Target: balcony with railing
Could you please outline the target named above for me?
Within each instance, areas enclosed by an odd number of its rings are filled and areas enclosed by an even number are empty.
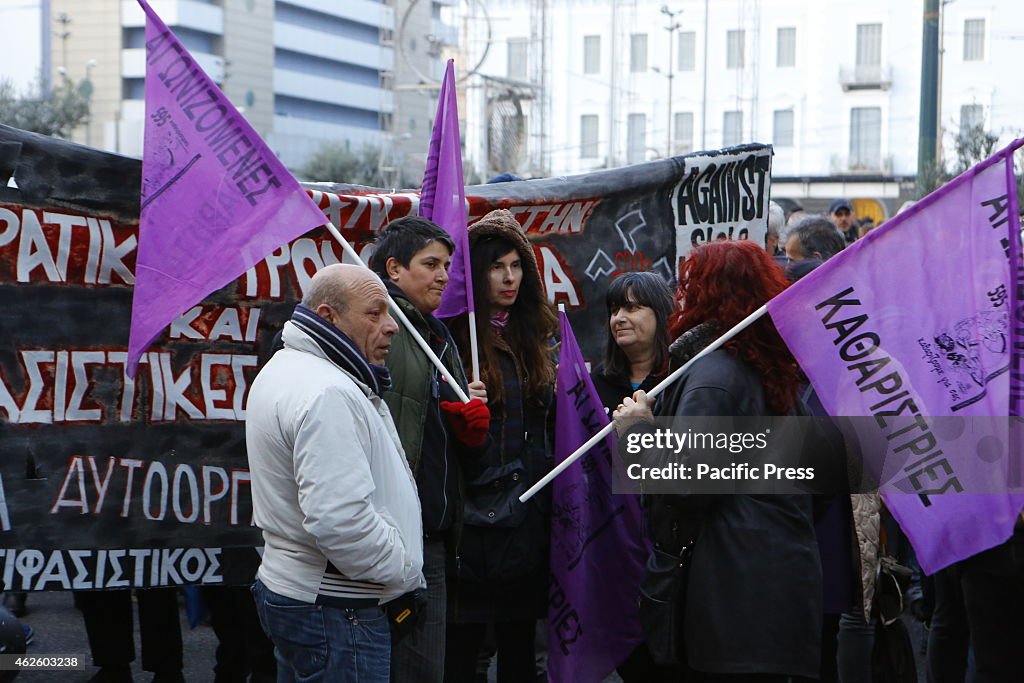
[[[892,67],[888,64],[877,64],[875,65],[848,65],[840,66],[839,73],[839,82],[844,91],[867,90],[888,90],[892,84]]]
[[[831,155],[829,171],[831,175],[888,176],[893,174],[893,157],[889,155],[884,155],[876,151],[867,151],[847,156],[837,155]]]

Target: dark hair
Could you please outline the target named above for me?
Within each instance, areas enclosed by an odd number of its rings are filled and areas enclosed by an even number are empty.
[[[701,323],[710,322],[716,323],[718,334],[726,332],[785,289],[788,284],[781,270],[763,248],[748,240],[714,242],[698,246],[680,266],[680,278],[676,298],[682,304],[672,316],[669,329],[674,338]],[[795,402],[801,380],[799,368],[768,315],[764,315],[723,346],[726,350],[749,364],[760,376],[768,408],[776,415],[787,415]]]
[[[454,250],[454,243],[446,231],[431,220],[417,216],[405,216],[390,223],[379,232],[375,242],[375,249],[369,265],[386,283],[388,279],[387,262],[392,256],[401,266],[408,268],[414,256],[431,243],[436,241],[445,245],[450,255]]]
[[[668,329],[668,319],[674,307],[672,291],[668,284],[660,275],[650,272],[623,273],[612,281],[605,298],[607,315],[609,323],[613,310],[630,303],[648,307],[653,310],[656,320],[654,359],[652,373],[662,373],[667,369],[669,336]],[[630,363],[625,354],[616,342],[609,325],[606,324],[606,343],[604,369],[606,375],[630,378]]]
[[[502,371],[496,349],[496,334],[490,322],[491,314],[489,272],[493,262],[513,251],[521,256],[523,275],[516,301],[509,309],[510,317],[502,337],[515,355],[523,372],[523,397],[542,398],[547,387],[554,381],[554,366],[551,354],[550,340],[557,332],[558,322],[553,308],[546,299],[534,259],[525,257],[511,240],[495,235],[483,235],[471,245],[471,259],[476,321],[481,366],[481,377],[487,386],[489,398],[499,402],[503,397]],[[451,322],[464,358],[464,367],[471,367],[468,358],[469,349],[467,316],[461,316]]]
[[[827,260],[844,249],[846,245],[845,239],[836,226],[828,219],[816,216],[812,216],[801,219],[788,230],[787,239],[793,235],[797,235],[803,257],[813,257],[815,252],[819,252],[821,260]]]

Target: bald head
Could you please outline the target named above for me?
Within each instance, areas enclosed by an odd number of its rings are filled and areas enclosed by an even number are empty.
[[[372,363],[383,363],[389,350],[390,340],[397,332],[397,326],[388,314],[388,298],[387,291],[380,277],[365,267],[348,264],[332,264],[318,271],[311,280],[302,304],[333,325],[355,342]]]
[[[384,286],[379,277],[367,268],[350,264],[333,264],[321,269],[311,279],[301,304],[315,312],[320,305],[327,304],[341,313],[347,311],[350,301],[372,293],[375,287],[386,293]]]

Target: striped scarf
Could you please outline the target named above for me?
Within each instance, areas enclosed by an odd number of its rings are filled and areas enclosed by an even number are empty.
[[[366,356],[351,339],[329,322],[319,316],[313,311],[300,304],[295,308],[290,321],[313,339],[332,362],[367,385],[377,396],[381,396],[383,391],[391,387],[391,378],[389,370],[385,367],[370,364]]]

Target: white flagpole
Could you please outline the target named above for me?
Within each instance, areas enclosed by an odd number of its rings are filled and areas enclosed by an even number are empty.
[[[646,395],[650,398],[654,398],[661,393],[674,382],[699,359],[715,351],[766,313],[768,307],[762,306],[697,354],[691,359],[664,379]],[[523,494],[518,499],[522,502],[526,502],[574,462],[585,454],[593,447],[612,432],[614,428],[614,421],[612,421],[565,459]]]
[[[418,332],[396,302],[389,294],[390,307],[392,311],[428,357],[463,403],[468,403],[470,398],[456,381],[452,375]],[[355,262],[368,268],[366,264],[332,223],[328,222],[325,226],[340,244],[345,252]]]
[[[478,343],[475,310],[469,310],[468,315],[469,335],[472,366],[472,376],[474,382],[480,381],[480,373]]]

